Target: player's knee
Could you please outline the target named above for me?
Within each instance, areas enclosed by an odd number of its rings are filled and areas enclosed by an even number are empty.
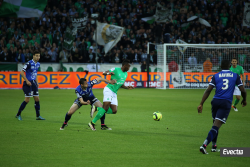
[[[34,96],[34,100],[37,102],[39,102],[39,97],[38,96]]]
[[[104,106],[103,109],[106,111],[108,111],[109,107],[108,106]]]
[[[25,98],[24,102],[25,101],[27,103],[29,103],[30,99],[29,98]]]
[[[116,114],[117,112],[117,110],[112,110],[113,114]]]
[[[69,111],[69,112],[66,114],[70,116],[74,113]]]

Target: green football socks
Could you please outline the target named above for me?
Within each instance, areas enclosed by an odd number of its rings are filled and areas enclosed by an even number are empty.
[[[109,114],[113,114],[113,112],[111,108],[109,107],[108,111],[105,113]]]
[[[104,115],[106,111],[101,107],[97,107],[98,112],[92,121],[93,124],[94,122],[94,125],[97,121],[98,120]]]
[[[94,122],[94,125],[97,121],[98,120],[103,116],[106,112],[102,107],[97,107],[97,110],[98,112],[92,121],[93,124]],[[107,112],[107,114],[113,114],[112,109],[111,110],[110,106]]]
[[[239,102],[241,100],[235,99],[233,106],[235,107]]]

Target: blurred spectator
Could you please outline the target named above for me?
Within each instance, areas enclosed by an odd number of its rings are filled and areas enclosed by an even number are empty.
[[[155,23],[157,24],[154,31],[155,33],[155,41],[156,43],[160,43],[162,36],[162,27],[160,23]]]
[[[45,50],[45,54],[43,60],[45,62],[51,62],[51,55],[49,55],[47,50]]]
[[[242,66],[244,66],[246,63],[246,56],[248,52],[247,51],[243,51],[242,49],[241,54],[238,55],[238,64]]]
[[[247,54],[246,63],[244,67],[243,65],[243,69],[248,70],[246,71],[250,71],[250,53]]]
[[[59,57],[60,60],[62,61],[60,62],[67,63],[70,56],[66,49],[64,49],[60,52]]]
[[[157,64],[157,57],[158,56],[154,55],[154,51],[151,51],[149,57],[149,62],[155,65]]]
[[[14,49],[14,45],[12,40],[9,40],[9,43],[6,45],[8,50],[11,48],[9,47],[13,47]]]
[[[96,47],[97,49],[96,44],[97,43],[93,43],[92,46],[91,45],[89,49],[90,49],[93,51],[91,52],[95,54],[96,52]]]
[[[89,48],[88,58],[87,59],[88,61],[86,62],[90,63],[94,63],[95,61],[95,59],[93,58],[95,58],[93,53],[91,48],[90,50]],[[71,61],[73,61],[72,59]]]
[[[49,39],[48,39],[46,34],[44,32],[43,37],[41,41],[41,45],[44,46],[44,44],[45,44],[49,43]]]
[[[188,61],[189,65],[193,67],[197,65],[197,60],[194,56],[194,53],[191,53],[191,55],[188,59]]]
[[[205,53],[205,48],[202,48],[199,54],[198,58],[198,62],[201,64],[203,64],[206,60],[208,56],[206,52]]]
[[[21,49],[19,49],[18,53],[16,55],[16,60],[15,58],[16,62],[20,62],[24,64],[25,62],[25,58],[23,53]]]
[[[141,72],[147,72],[147,66],[146,61],[143,61],[141,65]]]
[[[208,59],[203,63],[203,72],[212,72],[212,69],[213,65],[210,61],[210,58],[206,58]]]
[[[16,56],[16,52],[15,52],[13,47],[11,47],[8,53],[8,57],[9,57],[8,61],[13,62],[15,61]]]
[[[6,48],[1,52],[0,57],[0,62],[7,62],[11,60],[11,59],[8,52],[7,48]],[[12,46],[12,48],[13,48],[13,47]]]
[[[169,65],[168,63],[168,68],[169,72],[177,72],[179,69],[178,65],[175,60],[171,58]]]
[[[72,53],[70,57],[72,63],[73,62],[78,63],[83,62],[83,55],[82,57],[81,53],[79,53],[77,48],[76,47],[75,52]]]
[[[141,62],[148,60],[147,59],[147,51],[145,49],[141,55]]]
[[[48,51],[48,53],[51,57],[51,62],[56,62],[57,60],[57,54],[56,49],[54,46],[52,49]]]
[[[220,64],[219,65],[217,55],[213,54],[211,58],[211,63],[215,66],[219,66]]]
[[[97,53],[96,56],[98,60],[99,63],[103,63],[104,62],[103,57],[100,51],[100,49],[97,49]]]
[[[40,58],[39,62],[44,62],[45,50],[44,48],[40,48]]]
[[[141,63],[141,55],[139,54],[137,49],[135,49],[134,54],[132,52],[131,58],[133,63]]]
[[[113,61],[111,62],[116,63],[120,63],[120,61],[121,63],[120,58],[118,53],[116,53],[114,59],[113,57]]]

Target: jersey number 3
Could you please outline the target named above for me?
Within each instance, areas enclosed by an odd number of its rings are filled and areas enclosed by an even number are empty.
[[[223,83],[224,87],[221,88],[224,90],[228,89],[228,85],[229,81],[228,79],[223,79]]]

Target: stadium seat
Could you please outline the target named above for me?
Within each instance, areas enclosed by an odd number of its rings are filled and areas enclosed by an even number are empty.
[[[84,68],[80,67],[75,71],[78,72],[83,72],[84,70]]]
[[[138,69],[136,67],[132,67],[134,68],[130,71],[133,72],[138,72]]]
[[[154,72],[162,72],[164,71],[160,68],[155,68]]]
[[[63,72],[67,72],[67,68],[63,66],[62,65],[62,70]]]
[[[69,72],[73,72],[73,68],[71,66],[69,69]]]
[[[53,68],[49,66],[46,71],[47,72],[53,72]]]

